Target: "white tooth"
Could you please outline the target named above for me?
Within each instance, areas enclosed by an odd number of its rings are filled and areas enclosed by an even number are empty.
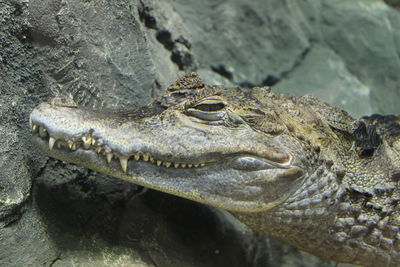
[[[124,172],[126,173],[127,172],[128,164],[128,157],[124,156],[120,156],[122,157],[119,157],[121,167],[123,171]]]
[[[181,164],[182,168],[185,168],[186,166],[186,164]]]
[[[165,167],[168,168],[171,166],[171,162],[164,162]]]
[[[143,159],[144,161],[148,161],[150,157],[149,154],[145,153],[143,155]]]
[[[101,153],[102,149],[102,147],[96,147],[95,149],[96,153]]]
[[[50,137],[49,140],[49,149],[52,150],[54,146],[55,142],[56,144],[56,139],[54,137]]]
[[[199,164],[194,164],[194,167],[197,167],[195,168],[199,167]]]
[[[194,166],[192,164],[188,164],[188,168],[192,168]]]
[[[154,163],[153,164],[157,161],[152,157],[149,158],[150,162]]]
[[[32,131],[35,132],[37,131],[38,127],[38,126],[34,124],[32,127]]]
[[[76,144],[77,143],[72,142],[70,143],[69,144],[69,148],[72,150],[76,150],[77,149]]]
[[[83,135],[82,140],[84,143],[84,144],[87,143],[86,138],[86,136],[84,136]]]
[[[47,135],[47,130],[43,127],[39,127],[39,135],[42,137],[46,137]]]
[[[32,122],[31,115],[29,119],[29,123],[31,130],[33,127],[33,123]]]
[[[162,162],[163,161],[157,160],[157,166],[160,166]]]
[[[91,145],[95,145],[96,141],[94,138],[91,138]]]
[[[205,166],[205,163],[201,163],[200,165],[201,167]]]
[[[110,163],[113,157],[113,154],[111,153],[106,153],[107,163]]]
[[[179,163],[174,163],[174,167],[177,168],[179,167]]]
[[[93,140],[91,136],[85,136],[81,138],[83,139],[82,140],[84,144],[84,148],[87,149],[89,149],[92,143],[92,139]]]
[[[140,153],[138,152],[134,155],[134,158],[137,162],[140,158]]]

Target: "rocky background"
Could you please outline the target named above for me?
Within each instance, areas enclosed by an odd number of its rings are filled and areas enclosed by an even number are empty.
[[[336,266],[334,262],[319,259],[253,232],[232,220],[228,214],[202,205],[106,177],[93,172],[44,157],[31,145],[28,121],[28,115],[35,105],[55,95],[70,95],[80,104],[96,108],[116,106],[124,107],[141,106],[162,93],[164,87],[186,71],[198,71],[207,83],[247,86],[270,85],[277,91],[299,95],[310,93],[357,116],[373,113],[400,113],[400,0],[305,0],[301,1],[263,0],[160,0],[0,0],[0,266],[261,266]]]

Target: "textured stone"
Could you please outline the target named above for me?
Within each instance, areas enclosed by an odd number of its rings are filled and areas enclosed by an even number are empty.
[[[251,231],[228,220],[224,214],[208,207],[162,193],[150,190],[146,192],[132,184],[97,175],[86,170],[51,160],[36,181],[33,193],[34,203],[42,215],[41,219],[47,226],[45,227],[48,237],[58,249],[59,253],[54,266],[61,266],[77,264],[87,266],[107,266],[111,265],[146,266],[220,266],[226,263],[230,266],[243,266],[254,260],[254,266],[262,266],[266,259],[263,255],[251,259],[246,253],[252,253],[266,245],[263,240],[257,241]]]
[[[37,156],[33,150],[30,141],[28,125],[29,114],[34,105],[38,103],[40,97],[46,97],[47,93],[42,82],[38,65],[34,58],[36,54],[28,35],[28,24],[21,16],[22,5],[0,2],[0,119],[0,226],[5,226],[19,218],[23,204],[27,200],[31,187],[31,175],[43,161],[35,161],[36,166],[32,168],[26,163],[30,156]],[[32,151],[31,155],[25,151]]]
[[[188,24],[191,30],[194,55],[202,55],[198,58],[200,70],[210,68],[236,84],[249,85],[273,85],[276,90],[301,95],[311,92],[327,102],[345,109],[355,116],[359,116],[375,112],[384,113],[400,113],[398,102],[399,95],[400,49],[400,33],[394,29],[400,28],[400,13],[378,0],[356,1],[335,0],[330,2],[313,0],[290,2],[275,0],[266,2],[262,0],[244,2],[240,0],[230,1],[211,1],[179,0],[172,3]]]
[[[341,57],[337,55],[330,49],[320,44],[315,44],[300,66],[296,68],[293,72],[276,85],[276,90],[286,93],[291,93],[296,95],[313,94],[317,97],[329,103],[332,103],[348,111],[354,116],[360,116],[371,113],[373,109],[369,103],[371,90],[350,73]]]
[[[45,74],[47,86],[52,95],[71,95],[76,102],[89,106],[103,107],[116,106],[123,107],[142,104],[150,101],[152,96],[159,94],[159,87],[166,85],[169,81],[165,81],[162,77],[176,76],[176,70],[165,63],[159,69],[157,54],[152,54],[156,49],[151,50],[138,14],[138,3],[132,2],[122,2],[98,1],[94,3],[83,1],[42,1],[34,0],[29,3],[28,13],[31,26],[30,30],[33,40],[38,47],[38,60]]]

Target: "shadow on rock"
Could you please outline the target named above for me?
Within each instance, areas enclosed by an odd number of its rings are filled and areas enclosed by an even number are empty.
[[[83,264],[107,264],[108,261],[131,265],[133,260],[146,266],[266,266],[268,261],[266,251],[266,240],[231,220],[228,215],[212,208],[187,200],[151,190],[147,190],[132,184],[99,175],[85,169],[50,160],[43,172],[35,181],[34,190],[34,200],[40,211],[43,220],[46,224],[50,236],[59,249],[62,261]]]

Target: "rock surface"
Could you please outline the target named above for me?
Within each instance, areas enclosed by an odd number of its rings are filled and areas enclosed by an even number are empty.
[[[400,12],[384,3],[397,7],[396,1],[360,0],[349,1],[341,0],[272,1],[218,0],[197,1],[191,0],[159,1],[146,0],[114,1],[10,0],[0,2],[0,244],[0,266],[9,266],[247,266],[336,266],[331,262],[321,260],[253,232],[231,220],[227,214],[212,208],[105,177],[87,170],[45,158],[31,146],[28,116],[35,105],[55,95],[70,95],[79,103],[88,107],[141,106],[162,93],[162,88],[185,72],[196,70],[210,83],[248,86],[264,84],[272,85],[278,90],[295,94],[313,93],[332,104],[343,107],[356,116],[374,112],[399,113],[400,85]]]
[[[242,85],[271,85],[277,91],[299,95],[307,93],[315,93],[323,100],[347,110],[356,117],[371,113],[399,113],[400,83],[399,84],[400,61],[400,20],[399,12],[379,0],[357,1],[345,1],[341,0],[325,1],[308,0],[304,1],[257,0],[253,1],[212,1],[179,0],[172,2],[191,30],[193,53],[198,56],[199,69],[211,69],[229,79],[232,83]]]

